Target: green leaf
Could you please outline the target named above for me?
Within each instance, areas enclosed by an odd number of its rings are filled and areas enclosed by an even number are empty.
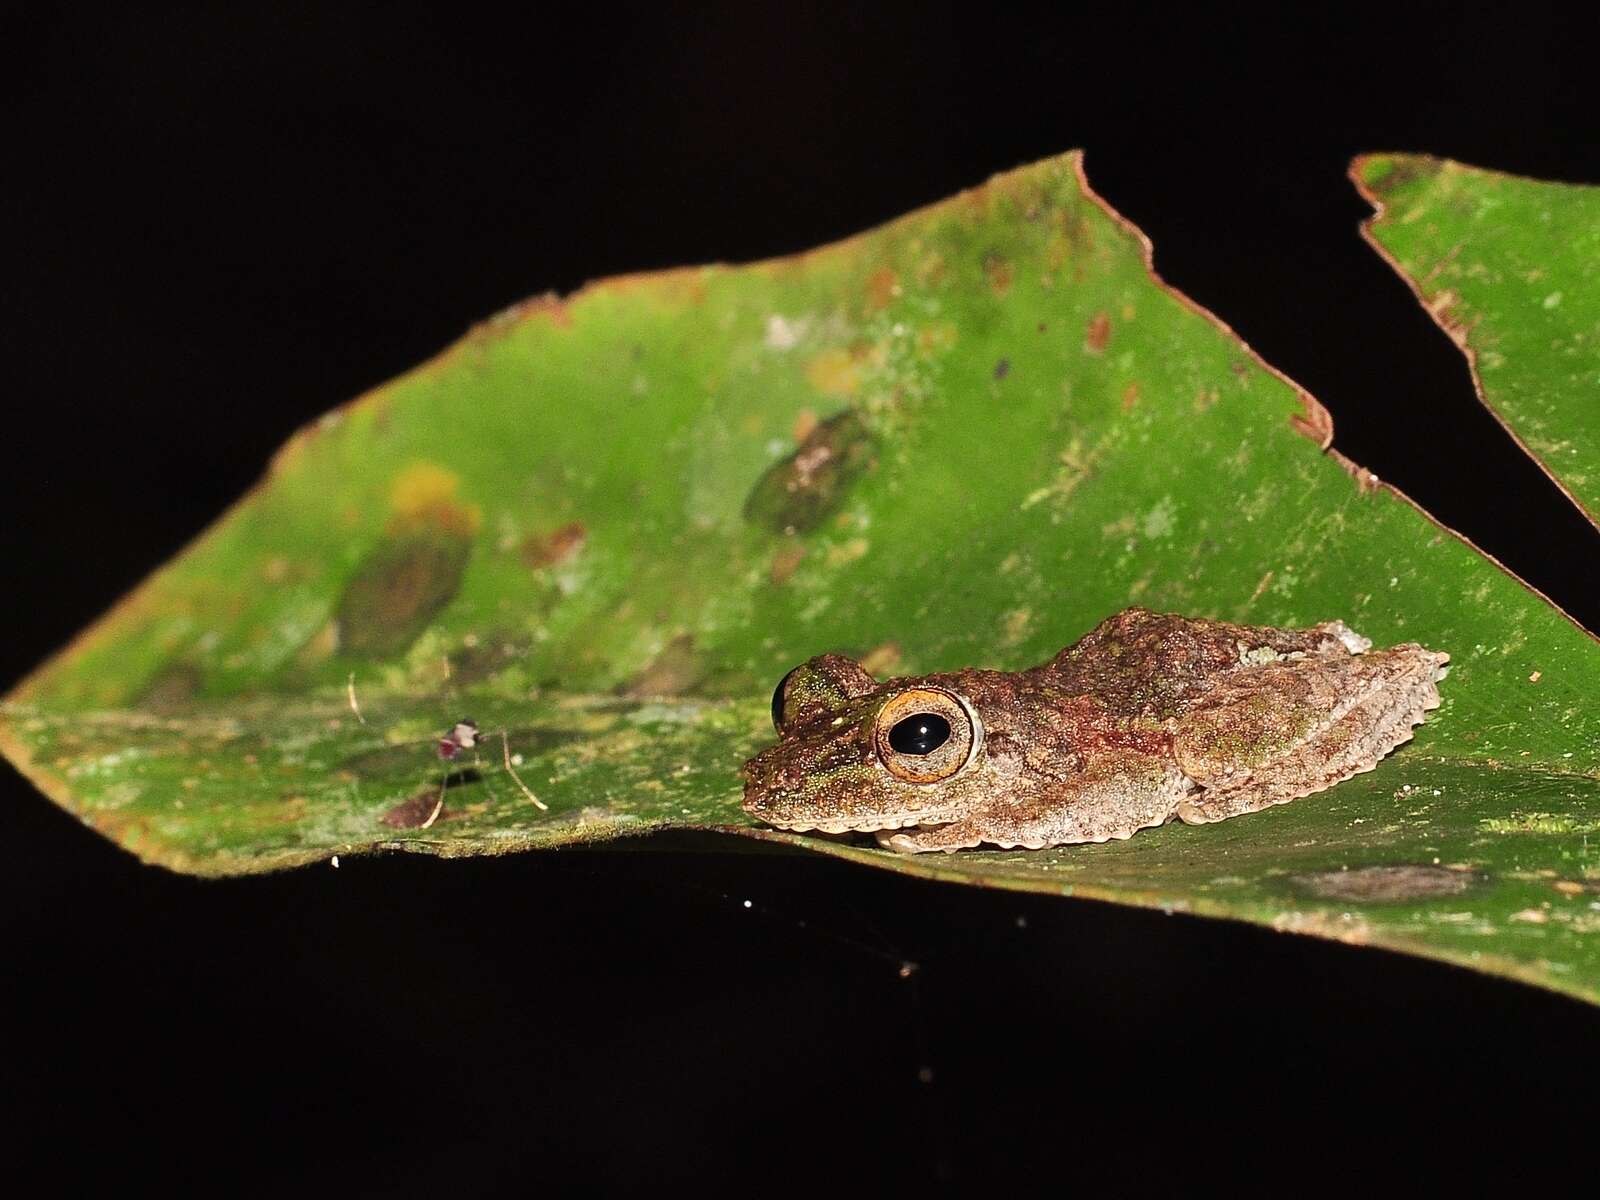
[[[1600,382],[1600,188],[1532,180],[1422,155],[1383,154],[1360,157],[1352,167],[1352,179],[1378,212],[1363,226],[1367,238],[1414,290],[1420,302],[1467,356],[1480,399],[1591,521],[1600,526],[1600,408],[1594,401]]]
[[[302,431],[256,491],[8,699],[1,732],[11,758],[62,805],[149,860],[201,874],[262,870],[384,847],[451,855],[501,852],[673,827],[735,831],[912,874],[1159,906],[1414,951],[1600,998],[1600,867],[1587,838],[1600,824],[1598,644],[1548,603],[1367,473],[1324,449],[1332,428],[1320,406],[1254,357],[1224,326],[1153,278],[1144,240],[1087,189],[1075,154],[1019,170],[866,235],[789,260],[616,279],[502,313],[435,360]],[[1381,644],[1415,639],[1454,656],[1443,708],[1379,769],[1323,794],[1216,826],[1152,829],[1121,845],[911,857],[753,827],[739,808],[741,762],[769,740],[767,696],[785,670],[816,652],[840,649],[890,672],[1034,664],[1126,604],[1281,626],[1341,617]],[[437,738],[466,713],[495,735],[455,760],[441,810]]]

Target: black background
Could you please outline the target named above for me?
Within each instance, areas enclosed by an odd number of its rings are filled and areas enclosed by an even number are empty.
[[[1597,537],[1477,403],[1462,359],[1355,231],[1365,209],[1342,173],[1359,150],[1420,149],[1532,175],[1600,183],[1594,18],[1565,22],[1537,7],[1426,5],[1335,17],[1316,9],[958,8],[875,9],[871,17],[791,5],[489,14],[288,4],[220,13],[9,5],[1,16],[0,314],[7,418],[0,447],[6,599],[0,685],[9,685],[180,546],[253,481],[273,448],[305,420],[407,368],[515,299],[619,271],[783,254],[855,232],[1022,162],[1083,145],[1094,186],[1156,241],[1158,268],[1333,410],[1337,444],[1596,628]],[[845,1187],[854,1181],[1144,1189],[1233,1181],[1270,1161],[1327,1184],[1509,1159],[1549,1162],[1590,1136],[1600,1016],[1571,1001],[1441,966],[1223,923],[910,882],[825,862],[709,849],[571,851],[476,863],[377,858],[261,879],[206,884],[145,867],[75,824],[4,770],[7,1164],[46,1168],[60,1189],[86,1175],[244,1191],[472,1195],[590,1183]]]

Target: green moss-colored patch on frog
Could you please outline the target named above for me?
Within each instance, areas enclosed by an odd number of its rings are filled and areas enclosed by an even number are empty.
[[[1075,153],[1032,165],[840,244],[773,262],[688,269],[606,281],[494,317],[437,358],[327,416],[293,439],[252,493],[9,696],[0,712],[0,747],[42,790],[82,820],[151,862],[208,875],[267,870],[370,850],[486,855],[679,827],[758,838],[925,877],[1147,904],[1407,950],[1600,998],[1600,946],[1589,898],[1513,872],[1585,881],[1600,865],[1580,827],[1600,820],[1600,646],[1545,601],[1397,494],[1324,451],[1332,427],[1320,407],[1152,273],[1144,240],[1090,191]],[[1379,768],[1319,795],[1206,827],[1163,826],[1105,846],[907,856],[759,827],[740,809],[740,765],[772,739],[768,697],[785,671],[819,653],[892,647],[895,672],[1033,666],[1127,605],[1286,628],[1339,617],[1381,646],[1415,640],[1453,656],[1442,709]],[[1469,894],[1354,906],[1309,895],[1289,877],[1378,866],[1463,864],[1486,879]],[[384,815],[441,784],[436,739],[465,715],[489,735],[430,827],[386,825]],[[1482,823],[1534,812],[1570,815],[1573,827],[1496,833]],[[1583,287],[1559,282],[1538,296],[1540,314],[1581,315]],[[1554,191],[1544,197],[1558,225],[1585,202]],[[802,478],[798,454],[825,448],[820,470]],[[1508,296],[1535,284],[1506,275]]]

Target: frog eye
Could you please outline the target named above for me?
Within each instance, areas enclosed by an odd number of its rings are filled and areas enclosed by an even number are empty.
[[[778,683],[773,693],[771,701],[771,716],[774,729],[781,734],[784,728],[785,696],[787,686],[796,673],[803,668],[797,667],[786,674]]]
[[[781,736],[796,727],[841,709],[851,700],[870,693],[877,685],[875,680],[856,662],[840,654],[822,654],[793,669],[781,679],[772,696],[771,711],[774,727]]]
[[[934,783],[949,778],[971,763],[983,741],[981,723],[964,699],[942,689],[912,688],[893,697],[884,705],[876,720],[874,740],[879,759],[894,777],[910,783]]]

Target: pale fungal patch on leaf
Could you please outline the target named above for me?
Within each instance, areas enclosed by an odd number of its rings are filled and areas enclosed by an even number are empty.
[[[1002,637],[1005,644],[1014,645],[1020,643],[1029,632],[1033,616],[1031,609],[1024,607],[1013,610],[1005,616]]]
[[[1600,833],[1600,819],[1577,817],[1569,813],[1537,812],[1514,812],[1505,818],[1487,818],[1480,821],[1478,826],[1486,832],[1501,834],[1536,834],[1566,836]]]
[[[1145,538],[1156,539],[1168,537],[1175,531],[1177,524],[1175,504],[1171,496],[1163,496],[1157,504],[1146,513],[1141,522],[1141,528]]]
[[[1335,913],[1290,911],[1277,914],[1271,921],[1271,927],[1276,931],[1323,937],[1353,945],[1368,945],[1373,939],[1373,927],[1361,917],[1350,913]]]
[[[1392,903],[1438,897],[1459,895],[1469,890],[1478,880],[1474,873],[1427,865],[1397,864],[1295,875],[1291,877],[1296,884],[1323,898],[1349,902]]]
[[[769,350],[784,352],[792,349],[799,344],[806,334],[810,323],[807,318],[787,318],[780,314],[773,314],[766,319],[764,343]]]

